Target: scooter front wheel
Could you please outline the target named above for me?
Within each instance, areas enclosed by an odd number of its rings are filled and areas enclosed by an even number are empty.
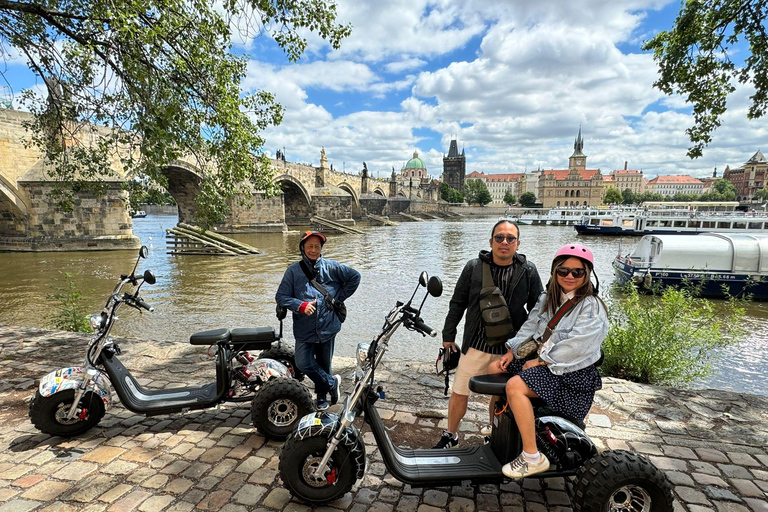
[[[626,512],[673,512],[672,486],[665,474],[641,455],[622,450],[610,450],[600,453],[585,463],[579,470],[576,477],[572,502],[574,512],[601,512],[605,511]]]
[[[96,393],[89,391],[83,394],[80,401],[74,417],[70,419],[66,418],[74,400],[75,390],[69,389],[43,397],[38,390],[29,405],[29,413],[31,421],[36,428],[47,434],[65,437],[74,436],[87,431],[99,423],[105,412],[104,402]]]
[[[280,456],[279,467],[281,479],[294,496],[313,504],[320,504],[329,502],[340,498],[351,489],[356,480],[356,469],[354,465],[354,458],[343,444],[338,445],[332,456],[319,477],[315,476],[315,472],[321,462],[327,448],[328,438],[324,436],[309,437],[301,439],[292,435],[283,446]]]
[[[285,439],[292,431],[301,418],[313,410],[313,402],[309,391],[306,387],[295,380],[287,377],[278,377],[270,380],[260,387],[253,400],[251,413],[254,426],[261,433],[267,437],[280,440]]]

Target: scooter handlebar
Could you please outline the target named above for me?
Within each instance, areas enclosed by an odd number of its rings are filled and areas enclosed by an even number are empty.
[[[154,308],[152,307],[140,298],[136,296],[135,300],[136,304],[140,307],[150,312],[154,312]]]
[[[414,327],[421,332],[430,336],[431,337],[436,337],[437,331],[432,328],[422,321],[418,316],[414,321]]]

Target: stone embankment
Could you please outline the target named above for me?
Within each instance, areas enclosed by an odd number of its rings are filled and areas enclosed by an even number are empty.
[[[129,412],[120,405],[113,408],[96,428],[76,438],[64,439],[39,433],[29,422],[26,407],[35,389],[35,379],[54,369],[80,363],[84,353],[86,335],[0,326],[0,512],[66,512],[78,510],[89,512],[189,512],[193,510],[235,512],[260,510],[303,511],[311,508],[292,498],[281,482],[277,471],[280,443],[264,439],[251,427],[249,404],[224,405],[211,410],[148,418]],[[587,422],[587,431],[601,449],[629,449],[643,454],[666,473],[674,485],[677,512],[768,512],[768,397],[709,390],[690,391],[639,385],[609,378],[599,393]],[[568,481],[558,478],[469,487],[418,489],[399,483],[388,474],[370,433],[366,431],[368,462],[367,476],[345,497],[322,508],[326,511],[486,511],[566,512],[571,509]],[[436,439],[445,423],[447,402],[431,365],[389,361],[379,375],[387,391],[387,399],[379,402],[381,413],[395,431],[408,428],[412,439]],[[197,346],[125,340],[122,359],[146,387],[165,388],[213,376],[213,364]],[[462,425],[465,443],[482,442],[475,433],[485,421],[485,404],[475,402]],[[338,360],[337,365],[349,376],[351,360]]]

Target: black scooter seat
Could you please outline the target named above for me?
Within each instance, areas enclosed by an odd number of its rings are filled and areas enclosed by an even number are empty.
[[[231,341],[235,343],[256,342],[260,341],[271,342],[275,341],[275,331],[273,327],[257,327],[255,328],[236,328],[231,330]]]
[[[480,394],[498,396],[506,396],[505,388],[507,382],[513,375],[506,373],[498,373],[496,374],[479,375],[471,378],[469,384],[469,389],[473,392]]]
[[[230,338],[230,331],[224,327],[220,329],[217,329],[206,331],[196,333],[190,336],[190,345],[212,345],[221,342],[227,342]]]

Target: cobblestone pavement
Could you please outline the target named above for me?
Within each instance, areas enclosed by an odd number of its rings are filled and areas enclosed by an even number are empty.
[[[28,420],[27,405],[35,390],[35,379],[54,369],[81,363],[87,338],[83,335],[0,325],[0,512],[65,512],[76,510],[91,512],[189,512],[193,510],[235,512],[258,510],[304,511],[312,508],[293,498],[282,485],[277,472],[280,443],[266,440],[252,429],[249,404],[225,405],[211,410],[145,418],[116,405],[94,430],[67,440],[38,433]],[[639,385],[607,378],[587,421],[587,431],[600,449],[629,449],[643,454],[666,473],[675,486],[676,511],[768,512],[768,398],[713,390],[690,391]],[[571,508],[566,480],[558,478],[469,487],[415,489],[396,481],[388,474],[368,429],[364,430],[368,461],[367,476],[341,499],[317,510],[334,511],[488,511],[567,512]],[[434,439],[445,424],[447,401],[431,365],[392,362],[378,376],[387,389],[387,400],[378,402],[382,417],[396,426],[405,425]],[[177,386],[193,375],[193,382],[213,376],[213,364],[199,349],[187,345],[130,341],[122,342],[123,360],[145,386],[159,388]],[[486,405],[473,402],[462,426],[465,443],[482,442],[475,433],[485,421]],[[340,360],[334,363],[349,375],[352,361]]]

